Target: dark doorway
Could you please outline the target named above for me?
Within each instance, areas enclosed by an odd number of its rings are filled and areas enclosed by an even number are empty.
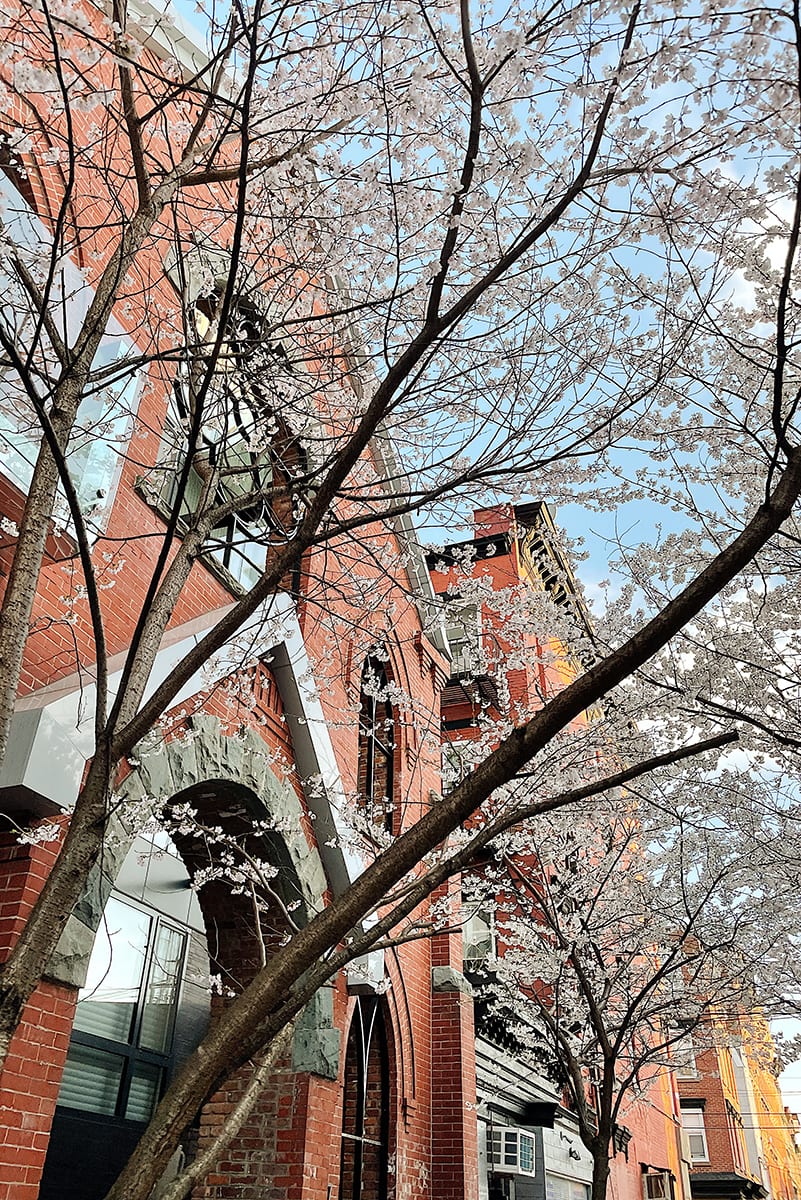
[[[341,1162],[339,1200],[386,1200],[388,1180],[388,1153],[390,1133],[390,1086],[387,1035],[382,1006],[377,996],[358,996],[348,1038],[345,1065]]]

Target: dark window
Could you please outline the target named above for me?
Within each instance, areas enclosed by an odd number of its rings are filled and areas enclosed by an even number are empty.
[[[376,657],[371,656],[366,660],[362,676],[359,725],[358,772],[358,791],[374,817],[375,823],[382,826],[390,833],[395,832],[394,811],[394,775],[395,727],[393,710],[389,697],[389,682],[384,664]]]
[[[358,996],[347,1043],[344,1084],[342,1138],[339,1200],[386,1200],[388,1179],[389,1107],[389,1070],[387,1040],[382,1007],[377,996]]]

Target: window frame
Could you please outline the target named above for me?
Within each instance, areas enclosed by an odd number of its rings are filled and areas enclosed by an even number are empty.
[[[706,1133],[704,1110],[703,1104],[682,1104],[681,1111],[682,1127],[687,1137],[688,1149],[692,1163],[708,1164],[710,1162],[708,1141]],[[703,1156],[694,1154],[692,1150],[691,1137],[701,1137],[703,1141],[704,1152]],[[696,1117],[698,1124],[694,1127],[688,1125],[686,1118],[691,1114]]]
[[[105,384],[95,383],[91,392],[82,396],[66,449],[66,460],[84,517],[91,515],[94,532],[104,531],[109,518],[141,400],[144,372],[140,368],[115,374],[113,367],[129,353],[137,350],[135,343],[112,312],[92,364],[92,370],[105,370],[111,382]],[[27,496],[44,435],[31,412],[30,432],[12,428],[7,421],[3,400],[2,371],[0,371],[0,444],[6,444],[10,453],[5,455],[2,473],[23,496]],[[61,268],[61,291],[64,311],[63,328],[59,331],[67,342],[71,342],[92,302],[95,293],[71,258],[66,258]],[[0,202],[8,198],[10,188],[20,205],[12,211],[11,226],[25,243],[32,237],[47,245],[50,239],[39,213],[0,163]],[[87,468],[91,462],[95,468],[103,453],[103,486],[86,495]],[[96,417],[86,412],[94,400],[106,392],[100,424],[108,429],[106,435],[98,439]],[[66,499],[60,484],[56,511],[66,510]],[[16,376],[10,371],[11,391]],[[72,516],[67,514],[68,528],[72,527]]]
[[[479,602],[463,603],[454,598],[447,607],[445,613],[445,625],[446,637],[451,657],[451,676],[458,679],[465,678],[472,679],[485,673],[485,667],[483,651],[483,619],[482,607]]]
[[[536,1137],[531,1131],[518,1127],[499,1124],[492,1124],[487,1127],[486,1151],[488,1168],[494,1173],[520,1175],[530,1178],[536,1177]],[[524,1137],[530,1144],[531,1168],[521,1167],[521,1141]],[[497,1140],[499,1150],[497,1157],[495,1146]],[[509,1161],[513,1153],[515,1162]],[[509,1148],[512,1144],[514,1148],[513,1152]]]
[[[743,1174],[748,1174],[748,1162],[744,1126],[742,1115],[730,1101],[725,1101],[727,1124],[732,1156],[735,1168]]]
[[[497,933],[494,907],[478,906],[472,910],[463,922],[461,927],[462,937],[463,963],[466,970],[476,970],[485,966],[497,957]]]
[[[388,1029],[385,1009],[378,995],[357,995],[345,1046],[345,1078],[343,1084],[342,1119],[338,1192],[339,1200],[358,1200],[362,1195],[365,1170],[365,1152],[368,1147],[376,1152],[378,1175],[376,1200],[387,1200],[389,1192],[390,1159],[389,1148],[391,1121],[390,1107],[392,1102]],[[378,1138],[372,1137],[366,1133],[370,1103],[377,1099],[370,1091],[371,1082],[378,1088]],[[353,1101],[354,1133],[345,1128],[351,1109],[349,1101]],[[348,1079],[347,1070],[352,1054],[357,1068],[355,1074]],[[371,1066],[378,1069],[377,1082],[369,1070]],[[351,1172],[349,1188],[344,1187],[348,1171]],[[353,1095],[346,1094],[349,1087]]]
[[[159,1101],[174,1070],[175,1058],[175,1024],[181,1001],[190,935],[189,929],[151,908],[113,892],[110,898],[144,915],[149,922],[143,965],[132,1016],[128,1041],[124,1042],[73,1027],[70,1036],[70,1049],[73,1044],[123,1060],[114,1112],[97,1112],[62,1103],[60,1093],[56,1105],[89,1119],[123,1121],[129,1124],[146,1125]],[[158,1051],[139,1045],[152,969],[157,947],[159,932],[163,926],[181,935],[182,945],[176,968],[176,988],[171,1007],[168,1050]],[[132,1081],[138,1064],[158,1068],[160,1075],[149,1116],[143,1119],[127,1117],[127,1111]],[[109,943],[113,954],[112,934],[108,933]]]
[[[686,1027],[680,1024],[672,1030],[674,1040],[670,1048],[673,1061],[673,1074],[678,1081],[694,1081],[700,1077],[697,1060],[699,1052],[693,1037],[694,1027]]]
[[[653,1169],[647,1170],[643,1169],[642,1184],[643,1200],[673,1200],[674,1194],[673,1177],[670,1171],[666,1169],[658,1170]],[[651,1185],[657,1181],[661,1183],[662,1187],[660,1195],[653,1195]]]
[[[238,499],[232,483],[241,473],[256,480],[251,495],[286,484],[296,466],[283,462],[275,444],[278,440],[303,467],[307,457],[301,441],[285,423],[276,405],[256,403],[258,396],[246,383],[239,389],[231,382],[235,369],[242,367],[254,348],[237,336],[237,322],[261,327],[263,341],[257,343],[294,377],[295,369],[282,342],[263,338],[268,317],[257,295],[242,293],[234,296],[228,318],[232,329],[230,338],[224,339],[213,373],[221,391],[216,400],[210,387],[196,450],[196,459],[213,466],[221,453],[224,460],[212,507]],[[242,503],[210,531],[201,550],[201,561],[235,594],[247,593],[263,575],[270,540],[286,541],[291,537],[268,498],[246,504],[242,492]],[[146,479],[139,482],[140,493],[165,518],[175,503],[179,466],[186,453],[181,431],[191,424],[191,404],[187,388],[187,365],[176,372],[172,387],[172,411],[165,423],[157,472],[168,471],[167,480],[151,488]],[[214,291],[202,294],[191,287],[183,300],[195,314],[199,342],[214,343],[215,332],[214,299],[222,296],[225,251],[203,252],[211,255],[207,265],[217,267]],[[185,527],[194,510],[192,504],[204,487],[201,472],[192,466],[181,505],[181,527]],[[278,429],[264,446],[256,450],[249,445],[248,430],[257,428],[259,419],[270,414]],[[291,569],[290,591],[300,591],[301,564]],[[175,270],[167,265],[164,270],[178,294],[182,292]],[[169,433],[176,443],[165,447],[165,435]],[[239,451],[242,464],[230,461]],[[243,419],[241,410],[248,409],[249,419]]]

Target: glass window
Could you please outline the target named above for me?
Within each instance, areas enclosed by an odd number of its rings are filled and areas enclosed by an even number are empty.
[[[81,989],[58,1104],[64,1107],[146,1123],[156,1107],[170,1060],[187,937],[185,932],[157,915],[111,896],[95,940],[85,987]]]
[[[112,897],[108,902],[94,944],[89,966],[86,985],[81,989],[74,1025],[75,1030],[121,1042],[130,1042],[133,1035],[133,1024],[145,968],[151,922],[147,914]]]
[[[79,1044],[72,1044],[64,1071],[58,1101],[63,1106],[94,1113],[112,1115],[116,1112],[117,1100],[126,1059],[102,1050]]]
[[[139,387],[139,375],[125,366],[123,361],[130,348],[123,338],[109,337],[102,342],[91,368],[101,375],[81,401],[67,454],[68,465],[81,508],[84,512],[97,506],[110,494]],[[32,411],[20,394],[20,385],[10,369],[0,373],[0,445],[4,471],[21,491],[28,492],[42,438],[42,432]],[[118,360],[122,363],[116,372],[112,366]]]
[[[726,1101],[726,1115],[733,1160],[737,1169],[745,1173],[747,1172],[747,1164],[744,1139],[742,1116],[729,1101]]]
[[[691,1031],[684,1031],[679,1040],[675,1041],[672,1048],[672,1052],[675,1062],[675,1074],[677,1079],[698,1079],[698,1072],[696,1058],[696,1051]]]
[[[462,925],[463,958],[465,965],[473,967],[487,962],[495,953],[496,944],[493,913],[488,910],[473,910]]]
[[[172,1026],[177,1003],[185,936],[176,929],[161,922],[158,929],[150,965],[148,981],[143,1002],[142,1017],[139,1039],[139,1045],[160,1052],[167,1052],[172,1038]]]
[[[449,614],[446,632],[452,659],[451,670],[453,676],[473,675],[482,671],[484,667],[482,656],[481,637],[481,615],[477,604],[455,604]]]
[[[515,1173],[534,1174],[535,1168],[534,1147],[534,1137],[522,1130],[511,1127],[494,1127],[487,1132],[488,1160],[491,1165]],[[553,1200],[550,1191],[547,1200]]]
[[[276,533],[282,539],[288,536],[281,514],[273,506],[270,490],[274,482],[274,467],[282,477],[303,458],[302,451],[284,424],[285,398],[292,389],[293,368],[282,346],[271,341],[266,318],[259,301],[241,295],[230,307],[226,334],[214,367],[213,378],[204,395],[198,459],[204,459],[219,472],[215,503],[229,503],[234,510],[211,534],[204,549],[245,589],[251,588],[263,574],[268,546]],[[210,357],[218,333],[218,312],[228,271],[225,252],[220,251],[212,271],[210,259],[201,273],[218,277],[211,293],[193,294],[197,285],[168,266],[167,274],[179,292],[187,282],[198,343],[207,346]],[[192,420],[195,402],[194,377],[186,367],[176,378],[174,392],[179,427]],[[187,485],[184,507],[185,514],[196,512],[202,490],[201,475],[193,470]],[[202,349],[195,366],[201,374],[209,360]],[[174,499],[165,492],[165,497],[171,504]]]
[[[570,1200],[570,1187],[569,1180],[549,1174],[546,1177],[546,1200]]]
[[[687,1134],[690,1155],[693,1162],[709,1162],[705,1129],[703,1108],[699,1107],[683,1107],[681,1111],[682,1124]]]
[[[93,370],[99,374],[92,390],[84,396],[78,411],[75,428],[69,446],[68,465],[83,510],[88,510],[106,498],[111,491],[139,388],[139,375],[125,366],[125,358],[130,349],[124,338],[108,337],[103,340],[93,362]]]
[[[589,1200],[590,1194],[590,1185],[586,1183],[551,1174],[546,1174],[546,1200]]]
[[[519,1136],[519,1160],[520,1170],[529,1173],[533,1173],[535,1168],[534,1151],[534,1140],[531,1136],[521,1132]]]
[[[68,449],[68,463],[82,509],[88,510],[109,494],[113,484],[122,444],[127,438],[130,417],[138,396],[139,374],[123,363],[131,348],[120,326],[112,319],[91,366],[96,378],[82,398]],[[28,492],[43,433],[14,369],[0,369],[0,458],[3,470],[21,492]],[[50,246],[51,236],[29,204],[29,200],[0,166],[0,214],[5,230],[35,276],[44,249]],[[75,340],[93,295],[78,267],[67,257],[61,260],[53,280],[49,316],[68,345]],[[26,295],[6,269],[0,271],[0,285],[13,313],[17,345],[30,348],[37,320]],[[34,368],[45,380],[59,377],[61,368],[44,331],[39,329]]]
[[[248,589],[256,583],[263,573],[266,562],[267,544],[264,538],[264,523],[257,521],[247,522],[240,514],[232,514],[224,524],[214,529],[210,535],[209,544],[212,554],[243,587]]]
[[[382,824],[390,834],[397,823],[393,820],[395,731],[394,715],[389,696],[389,681],[386,668],[379,658],[370,656],[365,662],[362,675],[359,724],[358,768],[358,788],[363,801],[373,813],[376,824]]]
[[[152,1064],[140,1063],[133,1069],[129,1086],[128,1096],[125,1113],[126,1119],[145,1122],[149,1120],[158,1100],[163,1072],[162,1068]]]
[[[387,1200],[389,1188],[390,1116],[391,1105],[388,1046],[383,1007],[377,996],[358,996],[347,1042],[345,1063],[339,1193],[339,1200]]]
[[[643,1192],[644,1200],[670,1200],[672,1192],[669,1173],[665,1171],[646,1173],[643,1177]]]

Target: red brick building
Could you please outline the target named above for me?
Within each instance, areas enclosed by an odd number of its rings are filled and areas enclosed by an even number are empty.
[[[299,593],[278,593],[253,627],[271,620],[276,633],[262,636],[262,650],[229,691],[200,679],[185,689],[167,725],[145,742],[118,785],[119,816],[113,818],[106,849],[66,930],[44,982],[29,1005],[0,1080],[0,1197],[98,1197],[103,1195],[136,1142],[170,1076],[201,1036],[212,1010],[249,981],[265,951],[285,935],[289,910],[309,913],[346,886],[361,862],[336,842],[345,796],[358,789],[395,834],[429,805],[439,786],[438,695],[448,660],[424,632],[405,577],[387,580],[378,559],[388,545],[399,558],[404,530],[377,529],[356,567],[348,548],[328,550],[305,568],[318,590],[312,605]],[[448,1103],[472,1084],[471,1014],[437,971],[451,954],[444,934],[358,963],[319,995],[300,1020],[280,1072],[197,1195],[297,1197],[470,1195],[474,1184],[462,1145],[470,1110],[457,1103],[462,1127],[430,1121],[436,1096]],[[4,951],[12,945],[57,852],[57,843],[24,844],[16,832],[42,821],[66,821],[82,777],[91,738],[82,714],[92,650],[80,642],[87,625],[78,603],[76,625],[63,624],[65,579],[74,569],[75,545],[65,535],[48,556],[41,574],[10,754],[0,777],[0,803],[15,825],[3,833],[0,926]],[[164,396],[142,388],[132,438],[143,427],[135,462],[122,455],[109,487],[106,525],[93,550],[98,563],[126,546],[125,562],[105,603],[114,670],[141,607],[163,522],[155,492],[141,483],[143,457],[160,446],[150,432],[161,417]],[[264,916],[258,938],[250,903],[218,880],[192,892],[189,877],[209,866],[208,853],[195,834],[175,832],[172,843],[137,836],[124,813],[145,796],[192,806],[201,819],[244,841],[277,871],[275,910]],[[238,595],[250,569],[245,545],[240,561],[210,555],[197,563],[157,658],[157,678]],[[242,1071],[207,1102],[173,1166],[201,1150],[240,1094],[248,1073]],[[15,450],[4,482],[5,516],[14,520],[36,446],[14,431],[7,410],[4,434]],[[380,616],[366,635],[343,591],[343,580],[371,587],[396,614],[390,630]],[[406,700],[375,700],[375,671]],[[12,204],[20,205],[11,180],[2,183]],[[268,822],[268,832],[251,833],[256,821]]]
[[[431,629],[410,597],[426,591],[429,574],[410,527],[401,520],[311,553],[284,587],[261,606],[230,659],[191,680],[119,775],[106,844],[17,1033],[0,1079],[0,1200],[100,1200],[129,1156],[169,1080],[228,997],[242,989],[292,927],[347,888],[370,850],[356,844],[346,814],[361,811],[378,836],[394,837],[428,808],[441,792],[440,732],[469,734],[479,711],[529,708],[572,671],[569,646],[544,648],[533,638],[496,627],[486,640],[494,671],[462,672],[460,664],[480,629]],[[195,1200],[496,1200],[586,1200],[591,1166],[555,1086],[524,1071],[501,1032],[480,1024],[467,974],[484,932],[475,926],[426,938],[370,955],[339,974],[305,1009],[270,1082],[232,1143],[194,1190]],[[176,300],[176,270],[162,233],[143,254],[136,287],[116,308],[95,360],[109,384],[84,402],[69,458],[81,503],[93,512],[94,546],[112,678],[121,670],[158,558],[180,459],[169,453],[168,425],[176,419],[175,370],[114,370],[128,356],[157,356],[170,346],[170,322],[187,299],[199,314],[210,296],[195,291]],[[36,592],[9,755],[0,769],[0,955],[7,956],[59,851],[52,827],[66,827],[92,751],[91,704],[96,655],[73,535],[54,519]],[[199,554],[158,649],[151,690],[258,576],[264,561],[263,524],[282,514],[232,509],[213,546]],[[44,122],[45,97],[13,88],[0,128],[0,193],[6,226],[21,243],[47,243],[64,183]],[[546,507],[482,510],[469,548],[492,590],[529,583],[566,602],[570,572],[555,545]],[[77,253],[58,262],[65,337],[75,335],[108,257],[120,199],[86,173],[71,197]],[[655,1084],[650,1103],[622,1137],[614,1168],[615,1200],[661,1200],[643,1176],[669,1176],[682,1197],[674,1093],[668,1076]],[[21,398],[4,376],[0,380],[0,570],[7,573],[40,439]],[[270,868],[269,900],[255,909],[251,895],[218,876],[192,887],[215,864],[202,828],[213,829]],[[250,1072],[244,1068],[208,1099],[170,1167],[170,1176],[202,1151],[241,1096]],[[184,32],[163,28],[143,0],[135,36],[144,56],[171,53],[189,71],[203,62]],[[159,809],[192,808],[194,820],[172,821],[169,838],[140,824],[150,801]],[[216,244],[206,255],[187,250],[189,289],[194,268],[215,275]],[[364,475],[372,487],[385,486],[380,452],[364,454]],[[91,110],[76,107],[74,136],[88,143],[93,135]],[[433,557],[434,594],[446,587],[451,564]],[[93,63],[98,90],[110,84],[108,63]],[[543,532],[558,569],[543,574]],[[513,646],[526,664],[503,665]],[[89,25],[105,18],[87,3]],[[12,153],[18,127],[29,140]]]
[[[428,555],[436,593],[450,598],[453,615],[449,622],[454,671],[443,693],[443,737],[463,747],[486,733],[493,720],[520,720],[572,678],[579,666],[575,644],[536,632],[543,624],[525,617],[526,596],[548,595],[569,617],[573,629],[590,633],[589,617],[577,595],[571,567],[560,548],[557,533],[547,504],[538,503],[476,510],[474,537]],[[482,1001],[476,1007],[481,1197],[514,1196],[519,1200],[583,1200],[590,1195],[592,1159],[579,1137],[577,1123],[566,1097],[517,1050],[513,1035]],[[687,1196],[686,1163],[683,1159],[678,1101],[670,1072],[657,1070],[615,1133],[610,1185],[611,1195],[636,1200]],[[495,938],[491,912],[469,919],[464,931],[467,974],[486,957]],[[530,1169],[510,1173],[502,1152],[509,1144],[522,1162],[522,1147],[527,1145]]]
[[[383,562],[418,559],[404,523],[363,532],[356,555],[346,539],[307,556],[302,569],[259,609],[243,636],[255,641],[183,688],[167,718],[129,760],[117,783],[107,843],[19,1029],[0,1081],[0,1198],[57,1197],[99,1200],[129,1155],[172,1074],[197,1043],[214,1011],[244,986],[293,926],[343,890],[363,865],[343,816],[353,794],[386,836],[396,834],[428,807],[439,790],[439,691],[447,675],[446,645],[427,634],[411,595],[419,585],[400,567],[388,576]],[[360,1195],[459,1198],[476,1193],[472,1016],[447,969],[456,952],[445,935],[372,955],[339,975],[304,1011],[273,1081],[224,1155],[196,1190],[196,1196],[332,1199]],[[111,379],[99,402],[84,401],[69,457],[81,503],[97,507],[92,555],[99,574],[113,685],[148,594],[179,462],[165,451],[165,429],[175,417],[174,369],[114,373],[121,356],[148,355],[170,341],[169,314],[176,311],[176,271],[163,239],[144,249],[136,270],[148,284],[119,303],[94,365]],[[68,821],[92,748],[91,696],[95,654],[74,537],[53,527],[38,584],[9,753],[0,774],[0,808],[6,816],[0,854],[0,949],[9,952],[58,851],[58,842],[25,834]],[[260,574],[262,524],[277,515],[234,510],[211,549],[197,557],[158,652],[151,689]],[[0,183],[5,222],[21,245],[47,244],[63,184],[43,120],[47,97],[19,91],[9,75],[12,104],[4,115]],[[69,201],[78,258],[58,262],[66,337],[75,336],[111,250],[120,197],[104,192],[85,163]],[[4,379],[0,400],[2,552],[6,571],[40,442],[21,396]],[[269,868],[273,903],[259,906],[218,877],[193,890],[192,881],[214,864],[199,828],[205,824]],[[243,1070],[208,1100],[171,1166],[171,1174],[202,1149],[239,1098],[249,1073]],[[132,31],[145,57],[171,51],[188,71],[203,59],[179,29],[164,30],[146,3]],[[140,832],[141,808],[149,798],[171,807],[189,805],[196,819],[165,838]],[[93,115],[76,105],[73,137],[91,138]],[[112,82],[107,59],[94,64],[97,88]],[[437,1097],[454,1118],[431,1124]],[[363,470],[375,481],[381,468],[367,453]],[[105,29],[102,13],[87,4],[86,19]],[[15,127],[34,130],[19,153]],[[199,330],[203,295],[190,296]],[[216,271],[213,250],[198,267]],[[188,250],[189,276],[199,256]]]
[[[801,1194],[801,1150],[796,1141],[797,1123],[784,1107],[777,1081],[776,1049],[767,1023],[759,1011],[718,1021],[711,1019],[685,1040],[677,1075],[683,1124],[690,1162],[690,1183],[693,1200],[743,1198],[794,1200]]]

